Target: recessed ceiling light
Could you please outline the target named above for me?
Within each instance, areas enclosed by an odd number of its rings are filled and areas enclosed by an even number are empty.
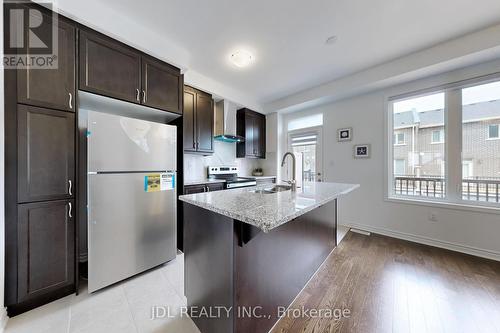
[[[325,42],[326,45],[332,45],[336,43],[338,39],[339,38],[335,35],[328,37]]]
[[[234,52],[233,52],[230,57],[231,62],[236,66],[240,68],[246,67],[252,63],[254,59],[253,55],[249,52],[244,50],[238,50]]]

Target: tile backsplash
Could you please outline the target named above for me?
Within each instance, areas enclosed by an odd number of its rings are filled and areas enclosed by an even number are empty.
[[[214,154],[210,156],[203,156],[192,154],[184,154],[184,177],[185,181],[192,181],[202,179],[207,177],[207,166],[212,165],[221,165],[238,166],[240,176],[247,176],[251,175],[253,169],[263,166],[261,160],[257,159],[236,158],[236,144],[214,141]]]

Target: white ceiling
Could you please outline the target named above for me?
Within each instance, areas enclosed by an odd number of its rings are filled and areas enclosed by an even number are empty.
[[[258,0],[246,1],[224,0],[176,0],[162,1],[106,0],[105,5],[159,35],[188,52],[189,56],[189,67],[205,76],[251,95],[260,103],[267,103],[303,90],[377,65],[500,22],[500,0],[325,0],[293,1],[289,0]],[[256,60],[252,66],[243,70],[235,67],[228,62],[229,53],[240,46],[254,53]],[[326,38],[332,35],[338,35],[338,41],[332,46],[325,45]]]

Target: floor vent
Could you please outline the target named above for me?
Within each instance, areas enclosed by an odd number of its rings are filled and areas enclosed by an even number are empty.
[[[368,236],[372,235],[371,234],[370,232],[358,229],[352,228],[351,227],[350,231],[356,233]]]

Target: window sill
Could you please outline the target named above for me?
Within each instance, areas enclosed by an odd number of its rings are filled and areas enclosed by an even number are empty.
[[[431,144],[435,145],[440,144],[444,144],[444,142],[431,142]]]
[[[500,206],[482,205],[472,205],[465,202],[449,202],[437,200],[428,200],[411,198],[395,196],[385,197],[385,201],[388,202],[406,204],[423,206],[440,208],[473,212],[493,214],[500,214]]]
[[[394,144],[394,146],[407,146],[407,144],[405,143],[401,143],[397,144]]]
[[[500,140],[500,137],[495,137],[497,138],[493,137],[495,138],[487,138],[486,141],[495,141]]]

